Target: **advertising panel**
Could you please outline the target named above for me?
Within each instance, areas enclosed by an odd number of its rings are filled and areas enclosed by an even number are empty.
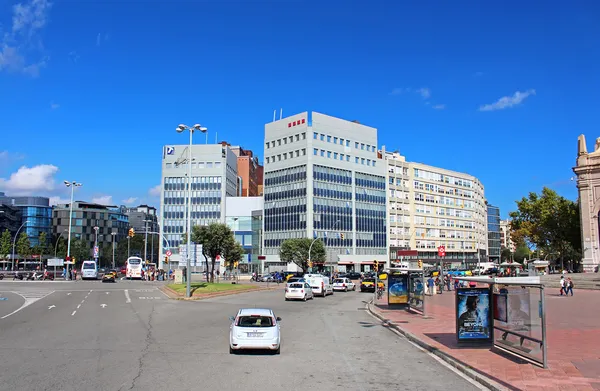
[[[411,273],[410,278],[409,276],[410,307],[419,310],[423,311],[424,299],[424,286],[422,273]]]
[[[472,341],[491,341],[492,337],[491,306],[490,288],[459,288],[456,292],[456,322],[457,338],[459,342]]]
[[[494,320],[497,320],[503,322],[507,322],[508,317],[507,304],[507,298],[506,294],[499,293],[501,294],[493,294],[493,316]]]
[[[390,274],[388,284],[388,304],[408,304],[408,274]]]
[[[499,311],[494,307],[494,319],[505,323],[506,327],[510,330],[515,331],[530,331],[532,324],[530,306],[530,293],[528,289],[519,287],[509,287],[500,289],[500,293],[495,295],[494,304],[497,305],[496,300],[501,307]]]

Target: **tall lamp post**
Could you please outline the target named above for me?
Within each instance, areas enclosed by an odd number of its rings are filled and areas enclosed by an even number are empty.
[[[58,243],[59,243],[62,236],[66,231],[67,233],[67,229],[64,229],[63,232],[62,231],[57,239],[55,246],[55,259],[57,256],[57,249]]]
[[[98,226],[94,226],[93,228],[95,232],[94,254],[95,261],[98,266],[99,251],[98,246],[98,232],[99,228]]]
[[[191,247],[191,198],[192,190],[191,192],[192,174],[192,149],[193,135],[194,131],[199,131],[203,133],[207,133],[207,128],[203,127],[199,124],[195,124],[192,128],[183,124],[180,124],[176,129],[177,133],[181,133],[188,130],[190,134],[189,141],[187,165],[188,163],[188,177],[187,200],[187,238],[186,245],[187,249],[186,260],[186,297],[191,297],[191,288],[190,279],[191,273],[190,269]]]
[[[117,233],[115,232],[113,232],[111,233],[112,237],[112,269],[116,268],[115,267],[115,240]]]
[[[128,247],[127,249],[128,259],[130,256],[130,241],[131,237],[129,236],[127,236]]]
[[[16,242],[20,231],[29,221],[27,220],[20,226],[16,233],[13,241],[12,256],[12,264],[11,268],[14,272],[14,268],[15,250]]]
[[[70,249],[71,245],[72,223],[73,206],[74,198],[74,191],[76,187],[80,187],[83,185],[74,181],[69,182],[65,180],[64,183],[67,188],[71,188],[70,206],[69,211],[69,226],[68,233],[67,256],[67,261],[70,262]],[[66,265],[66,270],[65,279],[69,281],[69,262]]]
[[[152,221],[147,219],[146,219],[142,221],[145,223],[145,229],[144,248],[144,262],[146,263],[148,262],[147,253],[147,246],[148,228],[148,222]]]

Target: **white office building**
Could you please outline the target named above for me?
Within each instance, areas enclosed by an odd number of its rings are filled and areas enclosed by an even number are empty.
[[[425,262],[438,260],[438,247],[445,246],[446,255],[444,259],[462,263],[476,263],[479,255],[480,261],[486,261],[487,237],[487,212],[484,195],[484,187],[478,179],[468,174],[448,170],[419,163],[407,162],[405,157],[396,152],[386,152],[384,148],[381,152],[387,166],[387,180],[389,188],[390,250],[391,259],[401,260],[405,258],[409,260],[421,259]],[[404,257],[399,254],[409,255]]]
[[[263,250],[268,270],[284,269],[292,266],[281,262],[278,255],[280,246],[284,240],[294,238],[317,238],[324,241],[327,251],[327,264],[340,270],[368,270],[374,260],[387,261],[388,239],[386,196],[386,163],[378,157],[377,140],[377,129],[352,121],[348,121],[313,112],[304,112],[265,125],[264,206],[264,221]]]
[[[225,215],[226,196],[236,196],[237,180],[237,157],[227,145],[215,144],[192,145],[191,204],[191,217],[192,225],[207,225],[214,222],[226,223]],[[182,243],[187,227],[186,220],[188,179],[188,145],[171,145],[163,147],[161,184],[160,219],[160,228],[161,236],[168,241],[168,249],[165,241],[161,240],[159,264],[162,268],[166,251],[170,250],[173,254],[170,259],[170,267],[177,267],[182,258],[177,249]]]

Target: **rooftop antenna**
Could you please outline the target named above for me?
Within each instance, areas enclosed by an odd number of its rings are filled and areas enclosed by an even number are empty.
[[[273,115],[273,122],[277,121],[276,120],[276,110],[275,108]]]
[[[281,107],[280,112],[280,119],[282,119],[282,115],[283,111],[281,110],[283,110]]]

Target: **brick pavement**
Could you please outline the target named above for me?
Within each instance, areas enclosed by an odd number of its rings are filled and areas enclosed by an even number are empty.
[[[490,346],[482,347],[469,347],[459,346],[456,341],[455,322],[454,293],[445,292],[441,295],[427,296],[427,318],[402,310],[390,309],[383,300],[378,301],[373,310],[397,325],[401,329],[411,334],[418,339],[463,363],[469,368],[486,376],[510,389],[533,391],[550,390],[600,390],[600,315],[597,311],[600,307],[600,291],[575,290],[573,297],[560,297],[557,289],[546,289],[546,307],[548,369],[541,368],[496,351],[492,351]]]

